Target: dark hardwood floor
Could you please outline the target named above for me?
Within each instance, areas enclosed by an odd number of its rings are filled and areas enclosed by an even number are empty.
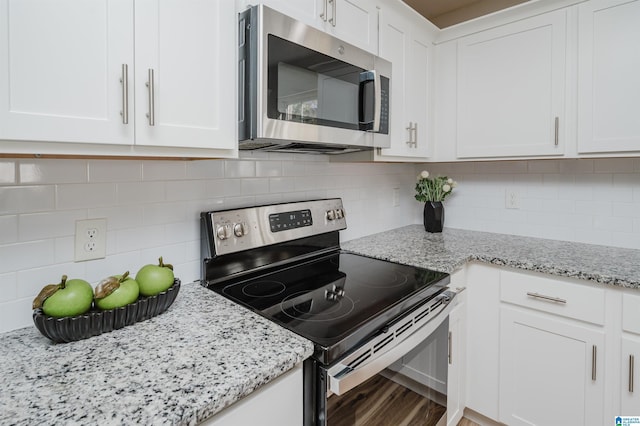
[[[377,375],[354,390],[342,396],[332,395],[328,401],[329,411],[327,426],[434,426],[446,410],[444,407],[384,377]]]

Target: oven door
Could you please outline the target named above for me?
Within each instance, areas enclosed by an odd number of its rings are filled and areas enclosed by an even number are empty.
[[[352,424],[367,424],[366,417],[371,415],[378,405],[386,403],[395,398],[392,394],[397,382],[406,383],[404,379],[392,378],[393,384],[381,385],[386,380],[377,376],[381,373],[385,376],[393,376],[388,369],[398,370],[398,361],[416,349],[427,344],[436,351],[432,353],[435,359],[429,361],[429,369],[437,367],[444,371],[433,372],[435,386],[417,384],[415,393],[420,396],[429,398],[429,402],[421,401],[431,418],[436,417],[433,423],[421,420],[420,424],[436,424],[440,417],[433,414],[446,411],[446,396],[448,316],[454,306],[455,292],[446,291],[434,299],[391,324],[357,349],[330,366],[324,366],[310,359],[305,366],[305,426],[318,426]],[[390,415],[391,411],[404,409],[392,406],[384,413]],[[400,391],[404,394],[405,390],[402,386]],[[361,402],[363,407],[355,407]]]

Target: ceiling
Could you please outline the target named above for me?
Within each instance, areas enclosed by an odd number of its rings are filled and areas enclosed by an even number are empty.
[[[507,8],[527,1],[529,0],[402,0],[434,24],[440,28],[444,28],[450,26]]]

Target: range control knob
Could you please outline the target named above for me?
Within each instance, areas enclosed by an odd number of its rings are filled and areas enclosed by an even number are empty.
[[[247,227],[246,223],[237,223],[233,225],[233,231],[235,236],[237,237],[241,237],[247,234]]]
[[[342,219],[344,217],[344,213],[343,209],[339,208],[335,210],[335,213],[336,219]]]
[[[331,221],[335,220],[336,217],[335,210],[329,210],[326,212],[326,216],[327,220]]]
[[[221,225],[217,227],[216,232],[217,237],[221,240],[225,240],[229,238],[231,236],[230,227],[229,225]]]

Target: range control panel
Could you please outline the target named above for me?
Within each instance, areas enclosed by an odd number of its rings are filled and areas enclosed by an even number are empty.
[[[237,209],[205,212],[201,213],[202,229],[210,247],[212,256],[218,256],[325,233],[345,229],[346,225],[345,211],[340,198],[277,204]]]

